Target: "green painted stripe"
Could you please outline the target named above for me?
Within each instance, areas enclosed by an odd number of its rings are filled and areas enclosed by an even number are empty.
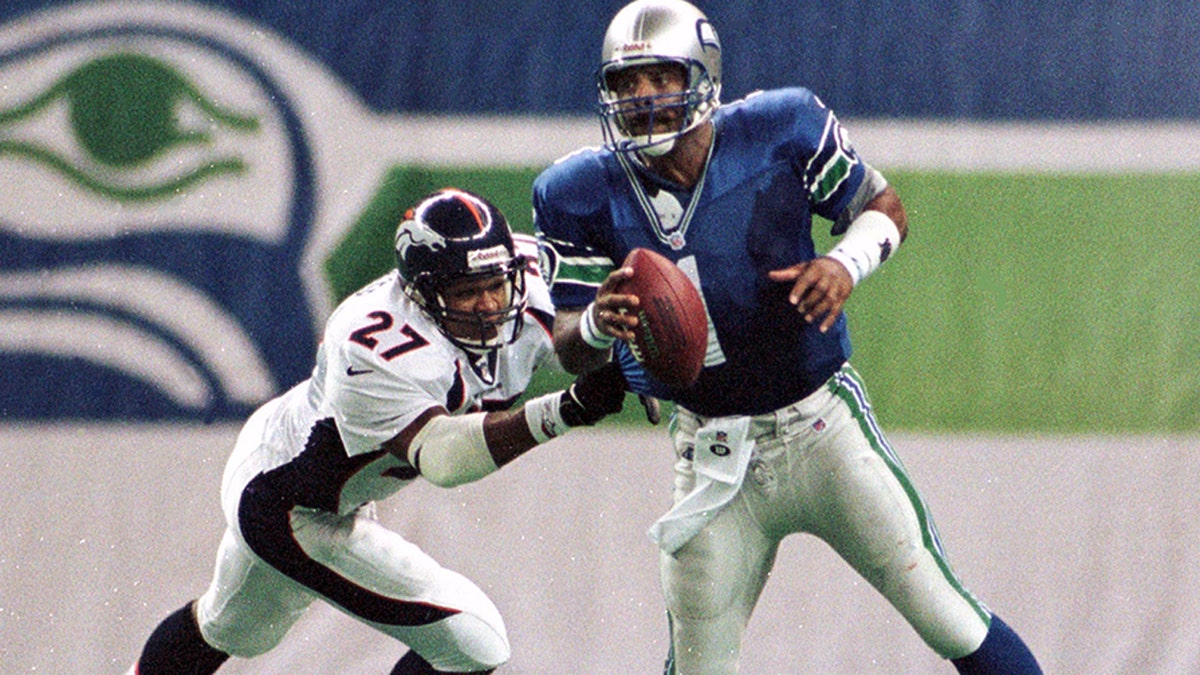
[[[813,199],[819,203],[826,201],[841,184],[849,174],[852,163],[846,155],[839,148],[834,158],[824,167],[813,192]]]
[[[937,563],[944,577],[960,596],[964,598],[985,623],[990,625],[990,612],[970,593],[956,576],[944,554],[932,518],[902,464],[883,436],[873,416],[863,383],[855,370],[847,364],[834,381],[849,380],[858,391],[858,395],[848,387],[830,384],[832,392],[845,402],[872,448],[884,461],[900,483],[917,515],[922,534],[924,548],[929,551]]]
[[[556,278],[559,282],[564,281],[599,287],[613,268],[611,265],[583,264],[572,264],[570,258],[564,258],[560,262]]]

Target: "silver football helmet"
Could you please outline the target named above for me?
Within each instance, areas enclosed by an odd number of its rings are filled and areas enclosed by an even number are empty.
[[[677,138],[707,121],[719,105],[721,82],[721,47],[715,30],[702,12],[684,0],[636,0],[619,11],[610,24],[603,41],[601,66],[597,72],[600,112],[606,145],[617,152],[636,152],[659,157],[672,149]],[[612,76],[623,69],[659,63],[676,63],[686,70],[687,83],[682,94],[621,98],[612,87]],[[654,133],[654,115],[673,108],[680,111],[681,122],[676,130]],[[636,114],[642,118],[636,125],[631,123]]]

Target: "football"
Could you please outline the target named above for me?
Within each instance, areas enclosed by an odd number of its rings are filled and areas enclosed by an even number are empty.
[[[685,388],[695,383],[702,368],[707,346],[707,317],[703,300],[696,287],[679,267],[662,255],[644,248],[636,248],[628,254],[623,265],[632,268],[634,274],[617,288],[617,292],[638,296],[636,337],[629,344],[634,357],[656,380],[676,388]]]

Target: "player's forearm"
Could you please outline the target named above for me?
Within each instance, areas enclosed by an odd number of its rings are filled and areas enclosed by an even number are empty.
[[[571,311],[559,311],[556,316],[553,341],[556,353],[563,368],[569,373],[580,374],[598,369],[610,360],[611,347],[600,347],[590,344],[585,340],[581,322],[584,318],[584,312],[579,310]]]
[[[497,467],[502,467],[539,444],[539,440],[531,432],[525,406],[531,405],[532,401],[514,411],[491,412],[486,414],[483,427],[488,449]],[[566,427],[557,431],[556,436],[566,432]]]
[[[564,434],[573,427],[592,425],[607,415],[620,410],[624,395],[623,380],[615,366],[581,377],[567,389],[531,399],[518,410],[449,416],[438,408],[422,418],[423,425],[414,434],[406,431],[385,445],[386,449],[404,459],[429,481],[442,487],[452,487],[481,479],[540,444]]]
[[[889,186],[870,201],[848,226],[841,238],[826,256],[840,263],[849,274],[853,286],[857,286],[861,281],[871,274],[894,253],[906,236],[908,230],[906,213],[894,189]]]
[[[909,227],[906,211],[895,189],[889,186],[867,203],[863,210],[874,210],[882,212],[892,220],[898,230],[901,242],[907,238]]]
[[[476,413],[454,417],[443,413],[429,417],[407,443],[394,439],[384,447],[410,464],[423,476],[432,483],[441,487],[452,487],[481,479],[499,468],[488,447],[485,429],[485,413]]]

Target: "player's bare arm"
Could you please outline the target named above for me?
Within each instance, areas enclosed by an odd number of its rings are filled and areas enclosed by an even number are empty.
[[[612,271],[599,288],[594,302],[581,310],[559,310],[556,314],[553,339],[556,352],[564,369],[568,372],[576,374],[589,372],[599,368],[609,361],[612,340],[630,340],[634,338],[633,328],[637,327],[636,309],[639,303],[637,296],[614,292],[621,282],[632,276],[632,269],[624,267]],[[586,331],[583,323],[587,321],[591,322]],[[591,332],[591,344],[585,337]]]
[[[803,314],[806,321],[812,323],[820,320],[820,330],[824,332],[830,329],[840,314],[856,283],[866,276],[874,267],[868,267],[860,271],[857,279],[851,271],[853,265],[847,266],[845,259],[826,255],[788,268],[769,272],[769,278],[776,282],[793,284],[788,300]],[[898,195],[893,187],[889,186],[864,206],[863,213],[876,212],[887,218],[895,228],[896,246],[907,237],[908,227],[906,212]],[[890,253],[893,245],[882,247],[883,253],[873,253],[873,266],[878,266]]]
[[[898,194],[893,187],[888,186],[864,206],[864,210],[873,210],[882,212],[886,215],[895,223],[902,241],[907,238],[909,228],[906,211]]]

